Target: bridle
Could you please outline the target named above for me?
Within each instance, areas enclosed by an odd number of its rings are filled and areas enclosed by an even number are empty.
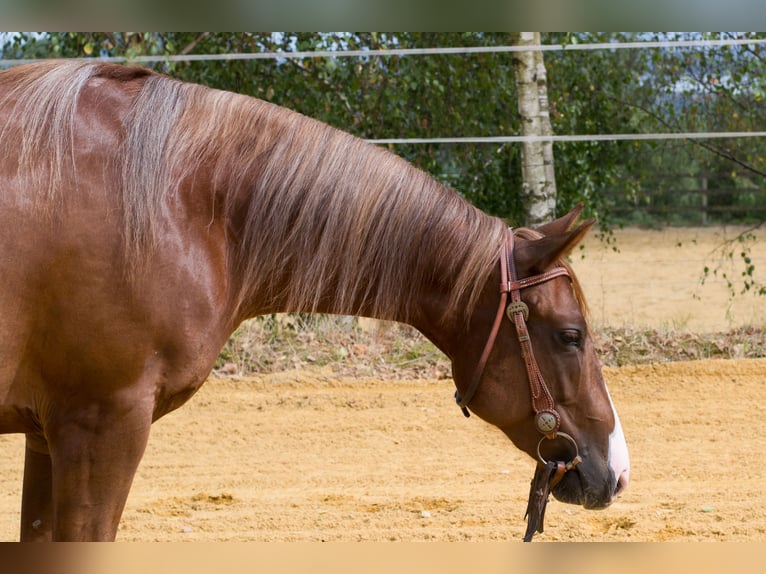
[[[540,444],[547,439],[551,440],[559,436],[574,444],[576,455],[567,466],[573,467],[580,462],[576,443],[570,435],[560,431],[561,418],[555,407],[555,402],[545,382],[534,355],[526,322],[529,317],[529,308],[521,299],[521,290],[533,286],[541,284],[560,276],[570,276],[566,267],[555,267],[545,272],[521,279],[517,278],[516,268],[513,254],[514,240],[513,230],[509,228],[506,241],[502,245],[500,257],[501,282],[499,287],[501,298],[492,328],[465,394],[455,391],[456,402],[466,417],[470,416],[467,406],[475,395],[481,380],[487,361],[492,350],[504,316],[508,317],[515,327],[527,373],[536,429],[543,435],[537,447],[538,457],[543,464],[547,463],[540,453]]]

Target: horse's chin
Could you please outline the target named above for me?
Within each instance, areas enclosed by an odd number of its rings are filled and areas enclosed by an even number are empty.
[[[569,472],[564,478],[551,492],[555,499],[564,503],[581,506],[589,510],[598,510],[606,508],[613,502],[615,487],[610,485],[616,482],[612,476],[610,476],[608,482],[599,488],[590,487],[585,485],[580,472]]]

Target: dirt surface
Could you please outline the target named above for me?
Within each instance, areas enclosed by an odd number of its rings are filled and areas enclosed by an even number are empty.
[[[514,449],[504,436],[475,417],[465,419],[451,400],[449,381],[413,381],[337,380],[330,374],[303,371],[242,380],[211,379],[189,404],[155,424],[150,444],[135,481],[119,533],[120,541],[251,540],[259,541],[520,540],[524,530],[523,514],[534,462]],[[766,470],[759,460],[764,442],[757,423],[766,415],[766,360],[730,361],[721,360],[606,369],[611,393],[621,415],[632,458],[631,485],[621,498],[607,510],[591,511],[556,502],[549,504],[545,531],[538,540],[615,541],[766,540]],[[23,442],[19,436],[0,437],[5,462],[0,477],[0,531],[3,541],[16,539]]]
[[[766,297],[755,296],[752,292],[741,295],[743,265],[741,255],[744,251],[755,266],[753,279],[766,284],[766,230],[755,231],[758,242],[736,241],[736,237],[747,229],[740,227],[722,228],[667,228],[660,230],[648,230],[632,228],[616,231],[614,244],[618,251],[600,241],[594,233],[587,237],[582,249],[573,254],[575,270],[583,285],[595,325],[646,327],[703,333],[727,330],[736,326],[766,325]],[[733,283],[734,298],[723,274]],[[709,269],[708,277],[702,282],[705,266]]]
[[[451,399],[452,387],[448,380],[405,380],[339,379],[327,368],[245,378],[212,378],[186,406],[156,422],[117,536],[122,541],[194,541],[521,540],[525,525],[523,515],[534,462],[514,448],[500,432],[474,417],[465,420]],[[760,460],[764,442],[759,425],[766,411],[766,359],[683,362],[604,369],[612,395],[621,416],[632,458],[631,485],[618,501],[605,511],[588,511],[554,501],[548,507],[545,532],[535,540],[612,541],[766,540],[766,471]],[[701,302],[680,291],[695,288],[693,271],[675,282],[685,264],[676,263],[657,273],[657,287],[647,291],[639,278],[650,273],[636,263],[617,269],[612,253],[595,250],[574,265],[585,282],[596,321],[662,325],[677,320],[690,328],[708,329],[712,324],[763,323],[763,302],[719,316],[727,295],[703,292]],[[23,436],[0,436],[0,540],[17,540],[23,455]],[[638,253],[651,252],[651,259],[669,260],[644,233],[637,233]],[[597,257],[610,262],[610,272],[588,267]],[[643,296],[655,302],[647,310]],[[613,296],[617,283],[622,297]]]

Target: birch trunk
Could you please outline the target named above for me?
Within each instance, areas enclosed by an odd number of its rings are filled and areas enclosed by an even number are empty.
[[[521,143],[522,173],[523,184],[522,191],[526,225],[533,226],[555,219],[556,197],[556,190],[552,142],[533,141]],[[522,51],[512,53],[518,98],[518,106],[521,122],[521,136],[552,136],[547,91],[546,73],[541,51]],[[540,34],[536,32],[521,32],[512,34],[512,45],[536,46],[540,45]]]

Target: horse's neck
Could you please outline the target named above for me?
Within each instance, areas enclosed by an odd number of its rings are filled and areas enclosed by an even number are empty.
[[[318,133],[328,142],[321,161],[311,159],[319,153],[311,138],[296,135],[291,145],[277,146],[259,161],[241,165],[234,162],[230,170],[215,168],[224,181],[216,183],[216,189],[227,189],[225,213],[231,243],[229,251],[238,307],[247,315],[288,311],[319,312],[367,316],[410,323],[433,322],[420,317],[457,304],[455,294],[475,293],[476,278],[487,274],[495,254],[492,247],[504,232],[504,225],[467,204],[460,196],[392,154],[308,121],[302,124],[289,115],[289,119],[309,133]],[[487,250],[476,251],[483,244]]]
[[[454,262],[449,259],[453,254],[446,234],[422,240],[423,234],[414,229],[411,236],[399,237],[384,228],[394,223],[374,221],[367,227],[354,227],[352,223],[338,223],[338,218],[355,216],[318,214],[330,221],[322,226],[289,222],[266,216],[256,226],[248,222],[242,232],[232,233],[231,262],[230,268],[235,276],[232,283],[238,294],[241,307],[247,315],[280,312],[317,312],[363,316],[410,323],[418,320],[416,312],[439,305],[447,306],[454,277]],[[312,210],[301,206],[301,218],[309,218]],[[410,233],[410,228],[400,226],[398,233]]]
[[[312,276],[299,266],[288,266],[282,270],[285,284],[268,289],[256,289],[251,291],[252,295],[240,305],[242,318],[248,318],[259,315],[275,313],[320,313],[356,316],[405,323],[422,330],[443,323],[443,312],[449,301],[448,286],[429,281],[411,290],[417,294],[415,298],[395,307],[391,310],[380,310],[374,303],[378,289],[384,288],[372,280],[368,290],[362,291],[355,297],[346,301],[345,305],[338,303],[335,283],[327,283],[318,295],[316,304],[306,301],[303,305],[291,303],[284,295],[292,282],[312,283]]]
[[[289,300],[288,294],[293,283],[297,282],[311,287],[315,285],[315,278],[301,265],[293,265],[294,257],[288,256],[285,265],[279,270],[280,282],[273,285],[267,280],[252,288],[240,288],[240,292],[247,294],[236,307],[239,314],[238,321],[265,314],[293,312],[304,313],[322,313],[358,316],[410,324],[436,343],[440,344],[446,331],[453,331],[452,325],[460,321],[455,317],[462,316],[461,311],[445,312],[449,307],[451,293],[448,272],[437,269],[442,262],[435,261],[428,273],[412,280],[418,284],[408,284],[407,288],[412,298],[399,304],[382,309],[374,303],[381,289],[391,289],[377,277],[361,277],[362,287],[354,297],[343,299],[344,303],[339,303],[337,282],[325,282],[318,293],[315,301],[305,300],[297,305]],[[240,276],[231,284],[240,285],[258,278]],[[374,257],[365,253],[364,257]],[[274,249],[282,249],[275,245]]]

